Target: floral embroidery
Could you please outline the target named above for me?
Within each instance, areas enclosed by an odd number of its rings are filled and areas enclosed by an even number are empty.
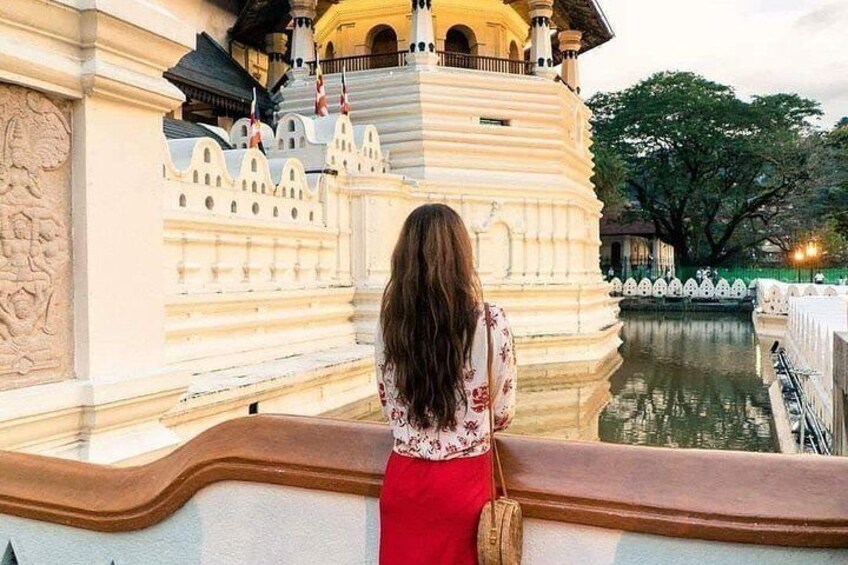
[[[480,429],[480,422],[475,420],[468,420],[463,423],[463,426],[466,432],[470,435],[476,436]]]
[[[387,405],[387,401],[385,387],[384,383],[380,382],[379,384],[378,382],[378,392],[379,398],[381,405],[385,407]]]
[[[488,409],[489,403],[489,396],[488,385],[484,385],[472,390],[471,402],[471,409],[475,412],[480,413]]]

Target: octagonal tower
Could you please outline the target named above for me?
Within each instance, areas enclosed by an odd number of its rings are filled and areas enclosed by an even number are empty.
[[[611,299],[599,268],[599,223],[602,207],[592,184],[590,113],[579,96],[578,54],[611,38],[611,32],[594,0],[342,0],[334,3],[311,0],[291,0],[291,67],[278,94],[278,117],[293,113],[314,115],[317,54],[320,58],[332,115],[340,112],[341,71],[345,70],[354,124],[375,124],[390,155],[392,170],[406,177],[402,190],[386,191],[368,183],[369,172],[346,170],[342,173],[357,176],[351,213],[353,220],[353,276],[356,287],[356,324],[360,341],[371,341],[381,293],[388,274],[391,251],[404,218],[415,206],[432,201],[444,202],[461,212],[474,242],[487,299],[507,308],[515,330],[522,366],[566,365],[577,371],[593,370],[615,355],[620,342],[616,303]]]

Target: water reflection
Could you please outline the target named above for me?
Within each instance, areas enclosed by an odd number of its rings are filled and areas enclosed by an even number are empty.
[[[768,394],[758,375],[754,330],[749,318],[743,315],[626,313],[622,316],[624,344],[621,353],[594,370],[577,373],[559,366],[521,367],[516,418],[508,432],[533,436],[655,446],[756,451],[773,451]],[[355,407],[348,407],[344,416],[359,419],[382,420],[379,406],[374,398]]]
[[[634,313],[624,317],[623,365],[611,379],[611,400],[600,416],[599,433],[601,441],[627,444],[760,451],[774,451],[770,420],[771,415],[767,392],[757,373],[756,345],[753,327],[747,316],[725,315],[664,315]]]

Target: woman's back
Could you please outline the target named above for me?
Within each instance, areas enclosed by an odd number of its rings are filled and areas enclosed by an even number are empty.
[[[481,455],[488,451],[490,443],[488,411],[490,397],[487,370],[487,335],[484,311],[481,307],[470,353],[463,369],[463,380],[466,400],[457,403],[456,418],[457,425],[454,429],[433,427],[423,428],[410,421],[408,406],[400,397],[395,380],[396,376],[391,362],[386,361],[381,328],[378,328],[375,350],[380,401],[395,438],[394,451],[398,454],[430,460],[444,460]],[[495,305],[489,305],[493,343],[494,411],[496,431],[507,428],[514,415],[516,368],[512,332],[503,309]]]

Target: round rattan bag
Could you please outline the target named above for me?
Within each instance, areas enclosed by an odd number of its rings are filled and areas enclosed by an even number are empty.
[[[493,503],[486,504],[482,511],[478,528],[478,561],[480,565],[520,565],[522,556],[523,536],[523,522],[521,508],[517,501],[506,498],[500,498]]]

